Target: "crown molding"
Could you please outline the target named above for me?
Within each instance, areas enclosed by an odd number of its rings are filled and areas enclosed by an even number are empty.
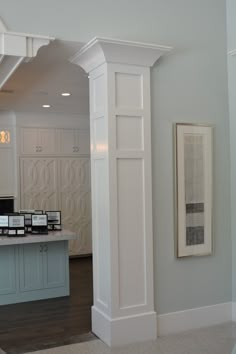
[[[235,56],[236,54],[236,49],[232,50],[231,49],[228,53],[228,55]]]
[[[70,60],[73,64],[81,66],[86,72],[90,72],[96,68],[104,63],[115,63],[150,67],[163,55],[171,51],[173,47],[163,46],[153,44],[113,39],[105,38],[101,38],[95,37],[78,51]]]
[[[6,82],[22,62],[27,62],[33,59],[37,55],[38,51],[41,47],[49,44],[55,38],[49,37],[30,34],[13,32],[8,31],[0,17],[0,90]]]

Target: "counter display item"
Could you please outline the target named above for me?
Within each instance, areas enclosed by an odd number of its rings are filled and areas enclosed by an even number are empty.
[[[61,211],[45,211],[48,217],[48,230],[61,230]]]
[[[35,214],[31,216],[32,224],[31,228],[32,230],[32,234],[48,234],[48,218],[47,214]]]
[[[8,235],[9,219],[8,215],[0,215],[0,235]]]
[[[25,227],[25,231],[28,233],[31,233],[32,229],[32,215],[33,214],[29,213],[20,212],[20,215],[24,216]]]
[[[24,236],[25,234],[25,219],[24,215],[8,215],[8,236]]]

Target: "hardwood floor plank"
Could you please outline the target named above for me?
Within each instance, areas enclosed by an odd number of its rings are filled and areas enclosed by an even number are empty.
[[[91,332],[91,308],[93,300],[92,267],[92,257],[83,257],[70,260],[70,283],[71,293],[70,297],[66,297],[25,303],[4,306],[0,306],[0,348],[8,354],[20,354],[26,352],[79,342],[96,338]]]

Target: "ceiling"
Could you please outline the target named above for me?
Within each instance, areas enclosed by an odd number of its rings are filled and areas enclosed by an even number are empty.
[[[55,40],[48,46],[42,47],[39,51],[37,57],[30,62],[22,64],[11,77],[0,91],[0,110],[9,111],[39,113],[52,113],[89,115],[89,81],[87,75],[82,68],[70,63],[68,59],[82,47],[80,43]],[[72,96],[66,97],[62,97],[61,92],[70,92]],[[42,104],[50,104],[51,108],[43,108]]]

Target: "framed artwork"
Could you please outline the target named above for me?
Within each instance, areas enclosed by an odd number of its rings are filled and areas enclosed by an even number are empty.
[[[185,124],[176,123],[175,128],[175,140],[176,150],[175,149],[176,158],[175,164],[176,170],[176,220],[177,238],[176,243],[177,253],[177,257],[197,256],[210,255],[212,252],[212,127],[208,126]]]

